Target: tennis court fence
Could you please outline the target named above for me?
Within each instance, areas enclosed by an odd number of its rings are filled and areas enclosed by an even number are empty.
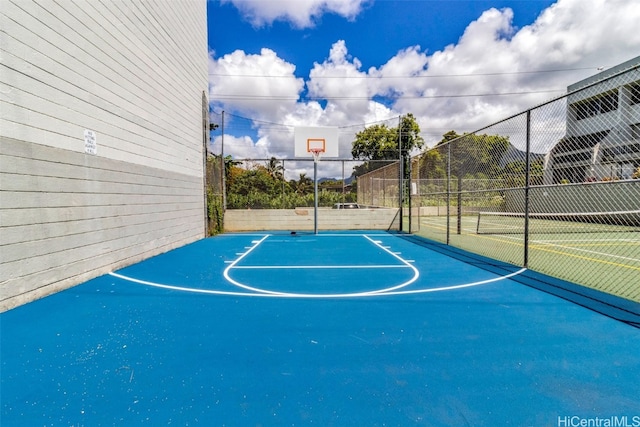
[[[456,247],[640,302],[640,63],[625,69],[614,68],[569,87],[566,95],[471,133],[460,135],[449,133],[442,142],[412,158],[409,178],[398,185],[403,188],[403,229]],[[385,178],[375,172],[362,178],[374,183]],[[384,198],[388,190],[384,189],[370,196],[372,200]]]

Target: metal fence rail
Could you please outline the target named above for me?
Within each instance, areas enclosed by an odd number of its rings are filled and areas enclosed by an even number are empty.
[[[638,64],[626,70],[612,70],[598,80],[586,80],[570,87],[567,95],[477,131],[440,144],[413,158],[411,164],[411,198],[404,203],[410,207],[406,220],[414,233],[454,246],[640,302],[640,69]]]

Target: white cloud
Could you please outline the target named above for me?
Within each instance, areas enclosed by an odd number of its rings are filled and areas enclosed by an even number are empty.
[[[414,113],[429,143],[436,143],[447,130],[471,131],[527,109],[558,95],[570,84],[597,73],[596,68],[614,66],[640,53],[640,33],[636,28],[640,18],[640,8],[635,0],[592,0],[586,8],[582,0],[560,0],[541,14],[533,24],[517,29],[513,24],[513,12],[509,9],[491,9],[469,24],[457,42],[429,55],[418,46],[409,46],[399,51],[384,64],[364,71],[358,58],[349,53],[346,40],[336,40],[323,63],[315,63],[306,81],[294,76],[295,66],[278,57],[276,52],[264,48],[257,56],[239,51],[211,60],[211,101],[254,120],[255,134],[251,139],[238,141],[248,157],[293,156],[293,126],[346,126],[358,123],[370,123],[407,113]],[[340,156],[349,157],[351,140],[360,127],[342,129]],[[252,7],[282,8],[277,2],[251,2]],[[382,103],[375,100],[390,95],[399,96],[394,101]],[[300,99],[305,84],[313,101]],[[223,94],[248,95],[247,99],[222,98]],[[290,127],[266,125],[259,121],[284,124]],[[529,92],[523,95],[503,96],[498,94]],[[544,70],[570,70],[562,72],[534,72]],[[251,144],[257,145],[255,151],[250,153]],[[389,121],[391,127],[398,122]],[[315,4],[330,2],[308,2]]]
[[[211,102],[215,105],[225,105],[229,108],[245,112],[263,120],[271,120],[279,118],[284,113],[294,108],[300,93],[304,87],[303,79],[294,77],[295,65],[288,63],[277,56],[275,52],[269,49],[263,48],[259,54],[247,54],[239,49],[218,59],[211,57],[209,61],[210,83],[209,95]]]
[[[531,25],[518,29],[513,26],[513,12],[509,9],[489,9],[480,18],[470,24],[456,44],[452,44],[428,57],[427,70],[421,75],[428,76],[426,88],[422,93],[426,98],[399,100],[394,107],[403,112],[412,112],[419,117],[424,117],[431,127],[441,132],[452,129],[470,131],[524,110],[561,94],[557,92],[541,92],[551,90],[565,90],[568,85],[596,73],[597,66],[612,66],[629,59],[640,52],[640,34],[634,28],[640,20],[640,9],[634,0],[600,0],[589,2],[588,8],[581,0],[560,0],[549,8]],[[530,92],[525,95],[506,96],[456,97],[462,95],[514,93]],[[423,90],[425,80],[416,79],[412,86],[417,90]],[[529,73],[533,71],[575,69],[569,72]],[[401,60],[399,54],[388,62]]]
[[[224,155],[239,159],[247,159],[270,158],[270,151],[267,140],[263,138],[258,139],[258,141],[254,141],[250,136],[242,136],[238,137],[226,134],[224,135]],[[211,145],[214,147],[221,147],[223,143],[222,136],[218,136],[211,141]],[[219,152],[220,150],[214,149],[214,152]]]
[[[338,41],[331,48],[328,59],[321,64],[315,64],[307,82],[309,96],[330,100],[322,104],[312,100],[303,101],[298,98],[304,86],[303,80],[294,76],[295,67],[277,56],[272,50],[262,49],[260,54],[249,55],[239,50],[219,58],[210,57],[210,100],[216,110],[225,110],[254,119],[252,124],[235,117],[228,117],[225,131],[231,137],[225,138],[225,155],[232,155],[237,158],[247,157],[260,158],[279,157],[293,157],[293,130],[295,126],[345,126],[360,122],[368,123],[398,115],[387,107],[370,99],[377,91],[369,85],[377,85],[377,80],[367,79],[368,74],[359,70],[361,65],[357,58],[350,57],[344,41]],[[341,157],[349,157],[355,132],[361,129],[356,127],[353,131],[346,129],[341,132],[339,153]],[[238,138],[237,133],[250,127],[253,131],[245,138]],[[250,153],[251,143],[257,145],[254,154]]]
[[[290,22],[294,28],[304,28],[313,27],[315,22],[325,13],[335,13],[347,19],[352,20],[360,13],[362,9],[371,0],[279,0],[275,1],[261,0],[223,0],[223,3],[230,2],[243,14],[245,19],[257,27],[269,25],[278,20]]]
[[[328,59],[321,64],[315,63],[311,71],[307,85],[309,92],[309,96],[329,99],[330,107],[334,113],[347,112],[351,115],[357,117],[366,114],[369,108],[369,101],[377,92],[376,88],[377,84],[375,80],[367,79],[368,73],[360,71],[361,63],[357,58],[350,57],[344,40],[340,40],[331,47]]]

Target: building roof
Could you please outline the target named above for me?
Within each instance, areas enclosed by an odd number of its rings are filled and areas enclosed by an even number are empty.
[[[587,78],[572,84],[568,86],[568,92],[572,92],[580,89],[596,82],[600,81],[617,74],[629,69],[636,67],[640,67],[640,55],[627,61],[605,70],[599,73]]]

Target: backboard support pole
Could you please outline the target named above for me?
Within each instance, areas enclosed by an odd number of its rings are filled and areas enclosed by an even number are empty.
[[[318,162],[323,152],[323,149],[317,148],[309,150],[313,154],[314,162],[314,234],[318,234],[318,178],[317,176]]]
[[[318,234],[318,189],[317,166],[317,159],[315,159],[314,162],[314,234]]]

